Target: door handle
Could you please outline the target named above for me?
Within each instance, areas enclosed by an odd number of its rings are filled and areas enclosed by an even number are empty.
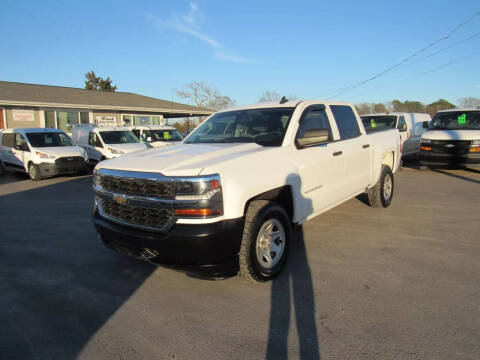
[[[370,144],[366,144],[361,147],[365,148],[369,148],[370,146]]]
[[[343,154],[343,151],[336,151],[338,152],[335,152],[331,155],[335,156],[338,156]]]

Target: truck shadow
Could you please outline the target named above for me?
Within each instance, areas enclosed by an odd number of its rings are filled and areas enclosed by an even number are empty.
[[[91,177],[75,179],[0,196],[0,359],[75,359],[91,338],[143,283],[157,267],[122,256],[104,248],[93,227],[90,216],[93,203],[93,193],[91,187]]]
[[[480,180],[476,180],[476,179],[460,175],[456,173],[449,172],[444,169],[443,170],[439,168],[432,168],[431,171],[433,171],[433,172],[445,175],[473,183],[480,184]]]
[[[283,272],[272,281],[271,294],[271,304],[269,326],[269,332],[266,359],[273,360],[288,359],[288,336],[290,328],[292,310],[294,310],[295,321],[298,337],[300,359],[320,359],[320,354],[315,313],[315,299],[312,276],[306,252],[303,227],[299,226],[292,231],[289,259]],[[301,193],[301,183],[297,175],[290,175],[287,183],[294,183],[297,193],[293,195],[302,201],[305,211],[312,213],[313,209],[311,200],[304,198]]]

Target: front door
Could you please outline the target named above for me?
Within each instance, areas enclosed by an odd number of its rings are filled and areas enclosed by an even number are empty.
[[[26,156],[30,151],[28,144],[25,138],[22,134],[15,134],[15,144],[13,149],[12,150],[12,161],[15,167],[18,168],[25,168],[26,163],[25,158]]]
[[[340,146],[338,142],[333,141],[333,134],[330,141],[323,144],[304,148],[297,146],[294,157],[299,174],[300,174],[298,187],[301,193],[297,195],[301,201],[299,218],[302,220],[307,218],[311,215],[326,209],[340,201],[345,195],[342,179],[344,178],[344,159],[341,155]],[[296,137],[301,137],[308,130],[328,130],[332,135],[332,128],[326,113],[324,106],[313,106],[306,109],[302,115],[298,131]]]
[[[88,144],[86,149],[89,159],[94,162],[98,162],[100,161],[102,157],[102,153],[97,149],[99,148],[103,148],[103,146],[100,139],[98,134],[94,132],[90,132],[89,135],[89,139]]]

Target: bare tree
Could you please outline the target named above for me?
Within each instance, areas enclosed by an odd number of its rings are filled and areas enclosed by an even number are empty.
[[[260,96],[258,100],[258,103],[271,102],[276,102],[280,101],[282,97],[278,92],[274,91],[268,91],[268,90],[263,92]],[[297,97],[295,94],[291,94],[285,97],[288,99],[291,100],[297,99]]]
[[[230,107],[234,106],[236,102],[229,97],[221,95],[217,90],[206,84],[202,82],[194,81],[192,83],[186,84],[182,90],[177,90],[177,96],[186,99],[190,100],[195,106],[202,107],[211,108],[217,110],[221,110]]]
[[[478,106],[480,106],[480,98],[472,97],[461,97],[463,98],[459,98],[457,101],[460,107],[470,108],[474,108]]]
[[[371,104],[367,103],[358,103],[360,104],[355,104],[357,111],[360,115],[367,114],[372,112],[372,109]]]

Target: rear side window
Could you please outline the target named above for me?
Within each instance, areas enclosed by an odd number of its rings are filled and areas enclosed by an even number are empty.
[[[340,105],[331,105],[330,108],[337,124],[338,129],[340,134],[341,140],[343,140],[357,137],[361,134],[355,114],[350,106]]]
[[[8,147],[12,148],[14,147],[14,143],[15,135],[14,133],[4,133],[2,139],[2,145]]]

